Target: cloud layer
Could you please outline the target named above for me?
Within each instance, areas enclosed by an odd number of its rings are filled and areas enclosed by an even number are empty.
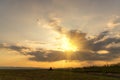
[[[120,38],[116,37],[110,37],[104,38],[109,35],[109,31],[105,31],[101,33],[94,38],[92,39],[86,38],[86,33],[80,32],[82,31],[75,30],[71,30],[66,33],[66,34],[70,40],[74,42],[79,47],[81,48],[77,51],[72,53],[70,58],[68,59],[66,55],[66,52],[54,50],[48,50],[40,48],[34,49],[34,50],[28,47],[18,45],[2,44],[0,46],[1,48],[5,48],[10,49],[17,51],[22,55],[31,55],[31,57],[29,57],[29,60],[35,61],[39,61],[50,62],[62,60],[70,60],[87,61],[109,61],[113,60],[117,58],[120,58],[120,45],[117,44],[120,44]],[[82,47],[82,51],[81,49]],[[82,44],[84,45],[81,45]]]
[[[32,49],[32,48],[28,46],[28,47],[23,45],[19,45],[13,44],[15,45],[7,44],[0,44],[0,48],[5,48],[17,51],[22,55],[26,55],[26,56],[30,55],[29,60],[36,61],[50,62],[64,60],[69,60],[86,61],[109,61],[113,60],[117,58],[120,58],[120,37],[118,36],[111,36],[111,32],[109,31],[104,31],[97,35],[93,38],[87,37],[87,33],[81,32],[83,31],[75,30],[69,30],[59,24],[62,24],[59,22],[61,22],[59,18],[54,18],[49,20],[48,26],[52,28],[52,30],[58,33],[62,36],[65,35],[70,41],[72,43],[77,46],[78,50],[74,52],[68,57],[66,54],[71,52],[65,52],[57,50],[48,50],[44,48],[38,48]],[[118,19],[114,21],[114,24],[118,24],[119,23],[119,19]]]

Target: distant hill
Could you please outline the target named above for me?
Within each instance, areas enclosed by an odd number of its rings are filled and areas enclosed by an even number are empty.
[[[6,67],[2,66],[1,65],[0,69],[41,69],[41,68],[29,67],[8,67],[4,66]]]

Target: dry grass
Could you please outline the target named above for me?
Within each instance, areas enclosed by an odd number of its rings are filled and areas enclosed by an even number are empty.
[[[98,76],[90,74],[84,73],[80,73],[72,72],[68,70],[56,70],[50,71],[42,69],[32,70],[25,70],[21,69],[23,70],[0,70],[0,80],[118,80],[120,79],[111,77],[103,76]]]

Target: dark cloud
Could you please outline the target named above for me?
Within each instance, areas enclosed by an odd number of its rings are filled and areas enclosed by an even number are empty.
[[[59,18],[53,18],[49,20],[49,24],[48,24],[51,28],[52,26],[53,31],[54,29],[55,31],[60,33],[61,34],[65,32],[66,32],[65,28],[60,25],[61,21]]]
[[[2,48],[6,48],[11,49],[17,51],[22,54],[28,56],[26,55],[31,55],[31,57],[29,57],[29,60],[38,61],[45,61],[49,62],[63,60],[70,60],[87,61],[110,61],[112,60],[120,57],[120,46],[115,46],[115,44],[119,44],[120,42],[120,38],[112,37],[108,37],[105,39],[102,38],[107,37],[105,36],[109,35],[109,31],[105,31],[101,33],[93,39],[87,39],[86,36],[87,34],[77,30],[71,30],[66,33],[66,34],[69,39],[75,44],[79,47],[80,47],[78,51],[72,53],[70,57],[66,56],[66,52],[58,51],[54,50],[38,49],[32,50],[31,48],[22,46],[13,45],[1,44],[0,47]],[[98,54],[97,52],[101,50],[105,50],[109,52],[110,53],[104,54]],[[112,47],[108,47],[108,46],[113,43],[114,43],[114,46]],[[104,39],[101,41],[99,40]]]
[[[66,58],[64,53],[60,51],[48,51],[50,52],[42,51],[36,51],[28,53],[28,55],[32,55],[34,57],[29,58],[30,60],[39,61],[50,61],[48,62],[54,61],[65,60]]]

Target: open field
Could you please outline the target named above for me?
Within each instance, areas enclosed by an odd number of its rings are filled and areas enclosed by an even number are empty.
[[[119,80],[120,77],[115,77],[113,76],[109,77],[111,76],[101,75],[97,75],[85,72],[76,72],[69,70],[61,70],[63,69],[57,70],[58,69],[51,71],[46,70],[48,69],[15,69],[17,70],[13,69],[15,70],[11,69],[4,69],[0,70],[0,80]]]

